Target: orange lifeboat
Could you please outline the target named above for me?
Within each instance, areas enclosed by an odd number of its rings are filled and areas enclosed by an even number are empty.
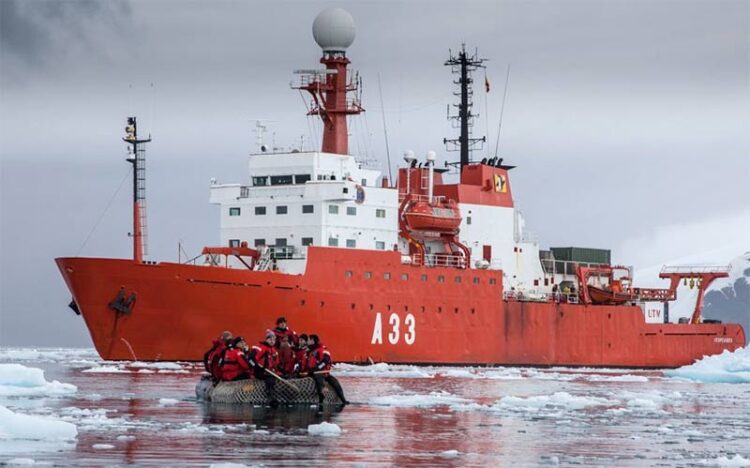
[[[431,231],[445,233],[456,233],[460,225],[462,219],[457,205],[451,199],[450,201],[431,204],[426,201],[418,201],[414,202],[407,207],[404,213],[404,218],[409,229],[415,231]]]

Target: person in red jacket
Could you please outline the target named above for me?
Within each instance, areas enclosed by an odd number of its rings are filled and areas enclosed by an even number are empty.
[[[289,328],[285,317],[282,316],[277,319],[276,323],[276,327],[273,331],[276,337],[276,348],[279,349],[282,341],[281,340],[284,336],[288,337],[289,345],[297,345],[298,341],[297,334]]]
[[[308,369],[308,350],[307,345],[308,337],[305,333],[299,336],[299,340],[297,346],[293,348],[294,350],[294,373],[299,375],[303,375],[307,373]]]
[[[221,369],[219,364],[224,351],[231,342],[233,338],[232,333],[228,331],[224,331],[218,338],[213,341],[212,346],[204,355],[203,360],[205,370],[210,374],[214,381],[218,381],[221,380]]]
[[[314,379],[319,399],[319,404],[322,404],[324,399],[323,390],[324,382],[328,382],[334,390],[344,406],[349,403],[345,398],[342,387],[336,378],[329,373],[333,363],[331,354],[327,349],[320,341],[318,335],[310,334],[308,343],[309,353],[308,363],[309,375]]]
[[[276,334],[270,330],[266,330],[265,340],[252,346],[247,357],[250,365],[253,369],[254,374],[256,378],[264,381],[269,402],[272,407],[278,406],[275,391],[276,376],[272,375],[277,370],[278,364],[278,354],[275,347],[276,339]]]
[[[221,361],[221,380],[230,381],[246,379],[250,378],[250,365],[243,350],[247,347],[244,340],[241,336],[234,339],[232,343],[224,352]]]

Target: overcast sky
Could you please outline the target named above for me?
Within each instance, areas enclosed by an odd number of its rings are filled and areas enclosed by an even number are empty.
[[[440,161],[458,157],[443,150],[442,138],[456,135],[445,118],[446,105],[453,100],[452,76],[442,62],[463,42],[489,60],[487,71],[492,90],[487,96],[477,85],[475,136],[487,134],[493,153],[507,67],[511,69],[500,147],[506,162],[519,166],[510,173],[516,198],[543,246],[570,245],[612,248],[616,260],[643,267],[735,244],[738,255],[750,249],[750,160],[749,9],[747,1],[417,2],[320,2],[18,1],[0,0],[0,345],[90,345],[84,322],[65,307],[71,298],[53,263],[54,257],[76,255],[126,257],[131,255],[128,165],[121,139],[125,116],[138,115],[141,130],[155,138],[148,148],[149,253],[152,260],[176,260],[179,239],[191,255],[218,240],[218,209],[208,204],[208,186],[211,176],[222,182],[246,182],[246,155],[254,149],[253,119],[267,118],[277,146],[311,145],[320,139],[298,92],[288,88],[295,69],[319,67],[320,50],[311,37],[312,20],[326,6],[346,6],[357,22],[357,38],[347,54],[363,77],[365,116],[352,119],[350,148],[386,171],[382,118],[385,112],[394,167],[404,150],[437,150]],[[377,89],[380,75],[384,110]]]

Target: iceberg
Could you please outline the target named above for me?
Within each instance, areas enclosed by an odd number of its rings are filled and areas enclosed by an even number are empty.
[[[726,349],[722,354],[705,357],[690,365],[671,370],[667,370],[663,373],[669,377],[681,378],[704,383],[750,383],[750,348],[746,347],[731,352]]]
[[[56,440],[66,440],[75,439],[78,433],[76,425],[67,422],[43,417],[16,413],[4,406],[0,406],[0,439]]]
[[[56,381],[49,382],[44,377],[44,371],[40,369],[27,367],[20,364],[0,364],[0,396],[46,396],[76,393],[77,386]]]
[[[308,433],[312,435],[327,436],[329,437],[334,436],[338,436],[342,434],[341,428],[337,424],[331,423],[323,422],[319,424],[312,424],[308,426]]]

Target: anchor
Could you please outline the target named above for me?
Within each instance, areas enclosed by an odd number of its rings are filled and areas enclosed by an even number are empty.
[[[109,307],[113,310],[119,313],[126,315],[130,314],[134,305],[136,301],[136,295],[134,292],[127,296],[124,286],[121,286],[115,298],[109,303]]]

